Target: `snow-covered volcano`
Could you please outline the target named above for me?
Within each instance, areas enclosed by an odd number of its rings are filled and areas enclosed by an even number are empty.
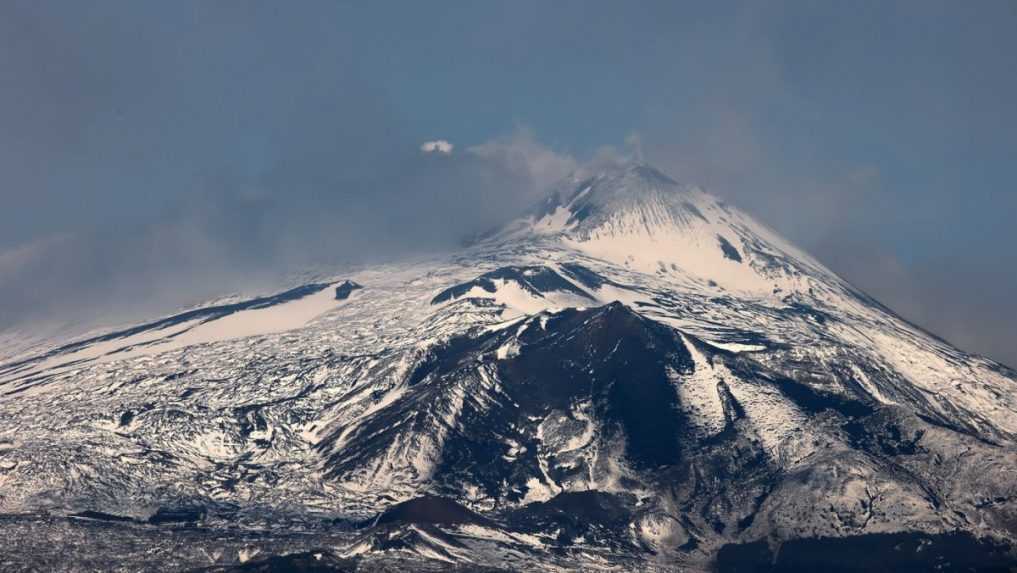
[[[710,286],[746,295],[768,294],[777,289],[787,292],[808,289],[808,276],[829,280],[834,277],[818,263],[762,225],[696,187],[683,186],[649,166],[637,164],[581,180],[574,177],[556,189],[532,215],[509,226],[494,237],[500,240],[510,237],[523,238],[536,234],[557,236],[562,244],[579,252],[633,270],[649,274],[668,273],[681,283],[702,287]]]
[[[961,351],[904,321],[749,216],[694,187],[682,186],[648,165],[630,164],[564,182],[526,216],[449,256],[353,270],[272,296],[207,306],[133,327],[51,346],[0,364],[0,513],[9,534],[3,558],[16,566],[74,567],[117,562],[131,569],[225,567],[271,555],[292,567],[443,569],[451,563],[477,569],[812,569],[833,563],[864,569],[1002,567],[1015,562],[1010,546],[1017,534],[1017,372]],[[57,540],[75,545],[75,557],[53,551]]]

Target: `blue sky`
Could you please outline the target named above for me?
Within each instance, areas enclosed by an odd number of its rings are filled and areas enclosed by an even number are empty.
[[[525,203],[550,173],[613,148],[620,153],[638,152],[681,180],[701,184],[752,212],[900,311],[961,345],[1017,365],[1017,233],[1012,222],[1017,205],[1013,174],[1017,148],[1017,5],[1012,2],[715,2],[521,2],[371,3],[104,2],[6,2],[0,5],[0,174],[0,271],[0,323],[15,324],[69,311],[51,301],[69,297],[68,284],[94,308],[147,312],[250,282],[256,270],[279,269],[321,260],[323,242],[330,256],[392,255],[425,245],[437,247]],[[488,143],[489,158],[438,166],[419,157],[421,141],[445,138],[461,149]],[[449,207],[468,225],[447,225]]]

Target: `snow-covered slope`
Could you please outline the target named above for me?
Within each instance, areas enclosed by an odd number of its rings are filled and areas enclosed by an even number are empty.
[[[817,553],[838,560],[852,554],[860,567],[899,562],[946,568],[1011,563],[1007,547],[1017,531],[1017,373],[984,358],[969,355],[909,324],[740,211],[642,164],[632,164],[564,182],[527,216],[447,257],[367,268],[255,300],[207,307],[84,340],[52,344],[49,350],[0,364],[0,514],[7,514],[5,559],[18,566],[118,562],[130,569],[231,566],[248,559],[288,553],[335,567],[441,569],[451,563],[478,568],[641,569],[651,566],[697,569],[813,564]],[[81,539],[75,559],[46,548],[56,539]]]

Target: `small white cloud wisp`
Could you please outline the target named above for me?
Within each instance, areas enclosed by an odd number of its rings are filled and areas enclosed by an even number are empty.
[[[425,141],[420,147],[421,151],[425,153],[439,153],[449,155],[455,146],[447,140],[439,139],[440,140]]]

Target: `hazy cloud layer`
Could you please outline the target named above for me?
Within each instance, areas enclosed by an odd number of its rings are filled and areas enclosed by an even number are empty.
[[[428,4],[307,2],[291,7],[255,2],[146,3],[111,0],[101,3],[7,2],[0,5],[0,216],[0,328],[68,319],[123,320],[232,291],[252,290],[308,265],[371,260],[448,247],[465,235],[496,224],[534,199],[547,184],[583,163],[623,153],[642,156],[684,181],[697,183],[747,209],[900,312],[961,345],[1017,365],[1017,263],[1013,158],[1017,150],[1017,10],[1011,2],[784,3],[732,2],[689,7],[677,3],[545,2]]]
[[[537,191],[574,168],[574,162],[545,148],[532,134],[520,129],[461,152],[445,139],[421,144],[398,123],[400,112],[389,104],[353,53],[354,46],[342,20],[325,22],[312,10],[281,16],[267,6],[193,4],[180,11],[127,3],[88,8],[75,4],[44,7],[28,3],[4,5],[0,26],[2,75],[19,80],[16,89],[0,92],[0,118],[6,126],[0,160],[5,179],[0,232],[0,324],[7,326],[38,320],[123,319],[238,290],[253,292],[283,274],[314,264],[354,263],[452,246],[464,236],[488,229],[532,199]]]
[[[522,132],[475,146],[458,153],[394,149],[371,170],[355,175],[315,172],[316,180],[303,170],[276,173],[256,182],[218,180],[221,191],[187,200],[149,220],[44,236],[0,253],[0,310],[5,325],[43,319],[83,320],[100,315],[121,321],[144,313],[235,291],[251,293],[278,282],[282,275],[314,266],[356,264],[453,248],[468,236],[488,230],[529,206],[551,184],[576,169],[574,160],[543,147],[529,133]]]

